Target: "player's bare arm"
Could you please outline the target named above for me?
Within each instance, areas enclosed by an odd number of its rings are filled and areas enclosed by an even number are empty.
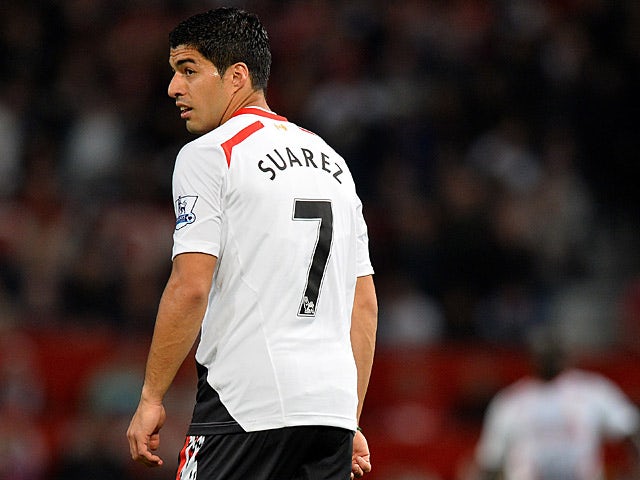
[[[375,288],[372,275],[357,278],[352,317],[351,334],[351,343],[357,368],[358,380],[358,402],[357,417],[359,421],[372,369],[375,347],[378,310]],[[370,455],[367,440],[359,430],[354,437],[354,445],[352,461],[352,477],[358,478],[371,470]]]
[[[351,342],[358,373],[358,404],[357,417],[360,417],[372,369],[376,338],[378,309],[375,288],[372,275],[357,278],[351,326]]]
[[[216,262],[216,257],[199,253],[186,253],[177,256],[174,260],[171,274],[161,298],[154,332],[146,367],[144,384],[139,405],[131,421],[127,434],[132,458],[149,466],[162,466],[163,460],[153,452],[159,447],[159,433],[166,416],[163,405],[163,399],[176,374],[197,338],[206,307],[212,277]]]

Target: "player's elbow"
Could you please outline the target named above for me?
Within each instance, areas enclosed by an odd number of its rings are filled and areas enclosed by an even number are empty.
[[[176,286],[176,293],[182,300],[184,304],[197,305],[201,305],[207,303],[210,290],[209,286],[200,282],[184,281],[178,283]]]
[[[186,306],[192,305],[195,306],[207,303],[211,286],[211,282],[204,281],[196,276],[172,274],[168,281],[166,291],[171,292],[171,296],[177,301]]]

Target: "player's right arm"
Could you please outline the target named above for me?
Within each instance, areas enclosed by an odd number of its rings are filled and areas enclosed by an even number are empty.
[[[146,365],[145,378],[140,401],[127,432],[132,459],[150,466],[162,466],[163,460],[153,453],[159,446],[159,432],[165,420],[163,399],[177,372],[193,345],[199,333],[206,307],[216,261],[216,256],[199,253],[186,253],[175,256],[172,271],[160,301],[153,337]]]

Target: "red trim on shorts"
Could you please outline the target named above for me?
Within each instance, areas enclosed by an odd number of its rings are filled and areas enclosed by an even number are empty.
[[[273,112],[268,111],[255,107],[244,107],[235,112],[232,116],[233,117],[244,114],[252,114],[279,121],[283,121],[288,122],[287,118],[278,115]]]
[[[228,167],[230,166],[231,156],[232,151],[233,147],[239,144],[246,139],[251,135],[257,131],[263,128],[265,126],[259,121],[257,121],[246,127],[233,136],[233,137],[221,144],[221,146],[224,150]]]
[[[183,447],[179,455],[179,465],[177,470],[176,479],[176,480],[180,480],[181,473],[183,468],[184,468],[186,461],[186,451],[189,444],[189,437],[187,436]]]

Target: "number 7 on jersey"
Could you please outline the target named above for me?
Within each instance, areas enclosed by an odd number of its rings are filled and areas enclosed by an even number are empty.
[[[318,233],[309,268],[304,292],[298,312],[298,316],[309,317],[315,316],[319,295],[331,248],[333,233],[333,219],[331,203],[329,200],[316,200],[294,199],[293,221],[319,221]]]

